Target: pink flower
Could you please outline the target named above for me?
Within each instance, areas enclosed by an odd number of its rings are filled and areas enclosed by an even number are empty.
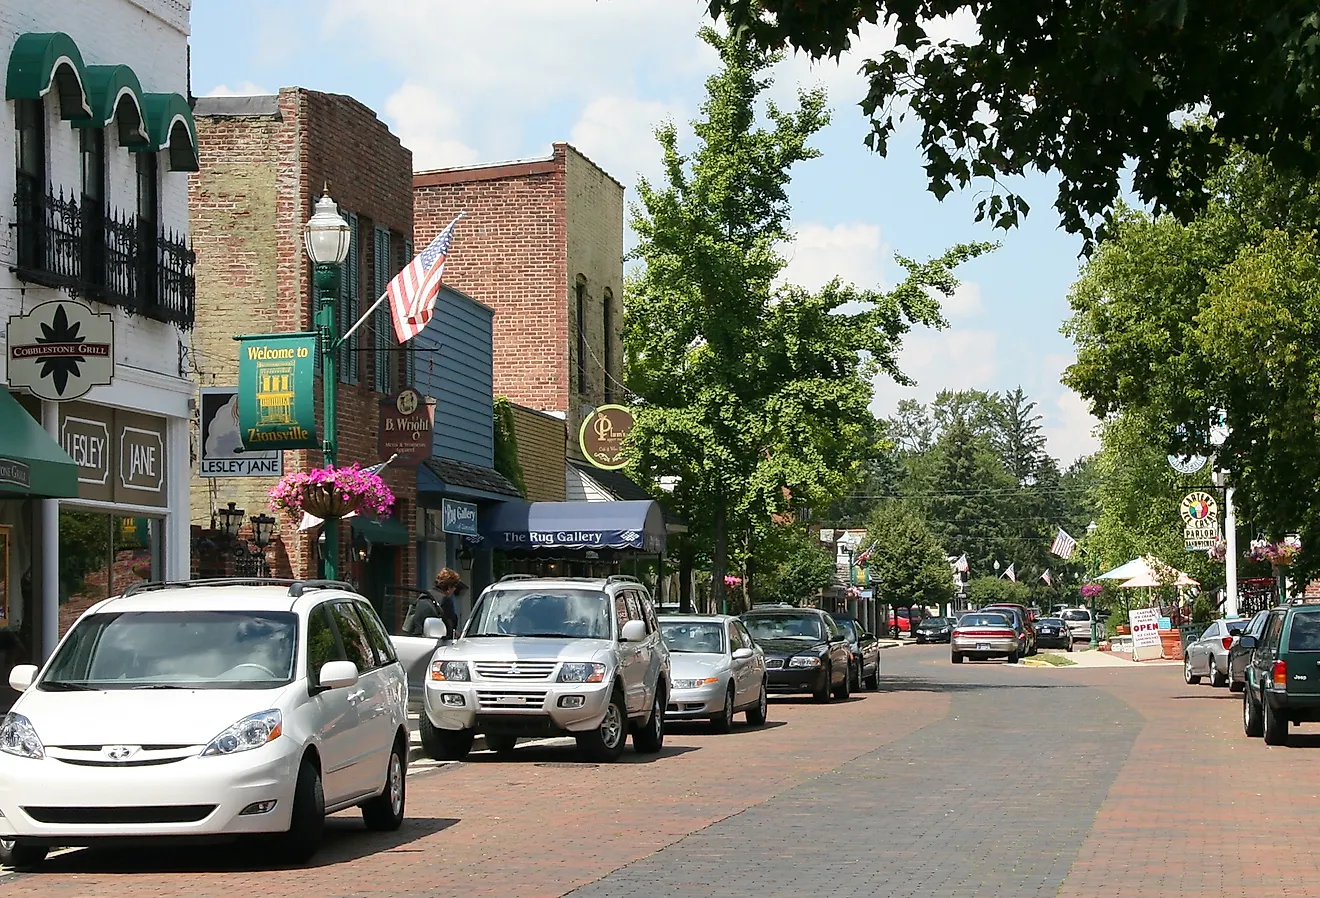
[[[357,511],[379,517],[388,516],[395,500],[393,493],[378,474],[365,471],[357,463],[347,468],[328,467],[286,474],[270,492],[272,509],[284,511],[290,518],[298,519],[304,512],[308,493],[326,491],[342,502],[352,504]]]
[[[1092,583],[1082,584],[1080,591],[1083,598],[1094,598],[1099,596],[1102,592],[1102,588],[1100,584]]]

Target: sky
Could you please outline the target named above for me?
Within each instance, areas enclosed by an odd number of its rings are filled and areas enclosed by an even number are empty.
[[[657,177],[661,161],[654,126],[673,119],[691,147],[689,122],[699,111],[705,78],[717,68],[716,54],[694,35],[707,20],[699,0],[224,0],[192,0],[192,89],[196,95],[266,94],[288,85],[351,95],[374,110],[413,152],[416,170],[546,156],[554,142],[567,140],[627,186],[629,203],[639,176]],[[1081,241],[1058,228],[1052,179],[1036,174],[1011,185],[1033,208],[1022,227],[1004,233],[973,219],[981,188],[951,193],[942,203],[927,192],[916,123],[901,125],[884,159],[864,147],[868,123],[857,104],[866,93],[860,62],[893,44],[879,27],[867,31],[841,62],[813,63],[794,55],[777,65],[769,98],[790,105],[799,88],[825,87],[833,120],[812,142],[823,155],[796,168],[790,191],[795,242],[785,250],[788,281],[817,288],[835,275],[864,287],[892,287],[902,272],[893,255],[926,258],[964,241],[998,241],[999,249],[961,267],[962,286],[945,304],[947,330],[916,329],[904,342],[899,365],[918,385],[903,389],[884,378],[876,383],[873,412],[888,416],[903,397],[929,401],[941,389],[1025,390],[1038,404],[1050,452],[1065,464],[1098,448],[1087,404],[1058,381],[1074,357],[1072,343],[1058,332],[1068,312],[1067,292],[1078,274]],[[958,19],[938,23],[940,36],[975,41],[975,25]]]

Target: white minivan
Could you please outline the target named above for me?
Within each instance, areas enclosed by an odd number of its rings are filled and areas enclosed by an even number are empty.
[[[406,676],[382,624],[369,602],[345,584],[323,581],[202,581],[143,585],[93,606],[78,619],[41,670],[29,665],[14,667],[8,681],[21,695],[0,722],[0,862],[26,870],[40,864],[52,846],[77,846],[126,837],[270,837],[283,861],[305,862],[318,850],[326,814],[357,805],[369,830],[395,830],[403,823],[408,745]]]

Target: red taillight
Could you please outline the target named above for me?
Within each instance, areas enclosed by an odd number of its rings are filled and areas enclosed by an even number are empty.
[[[1227,636],[1222,639],[1223,649],[1228,650],[1231,648],[1234,638],[1233,636]]]
[[[1285,689],[1287,680],[1287,666],[1285,661],[1281,660],[1277,660],[1273,663],[1271,673],[1272,683],[1275,688]]]

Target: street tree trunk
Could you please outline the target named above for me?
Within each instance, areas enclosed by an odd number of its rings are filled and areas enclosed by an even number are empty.
[[[679,597],[680,613],[685,615],[693,612],[692,578],[695,550],[693,543],[689,536],[685,535],[680,539],[679,550],[679,568],[680,584]]]
[[[727,611],[726,603],[727,589],[724,578],[727,573],[728,540],[727,501],[721,497],[717,502],[714,521],[714,544],[712,556],[712,573],[711,594],[712,608],[723,614]]]

